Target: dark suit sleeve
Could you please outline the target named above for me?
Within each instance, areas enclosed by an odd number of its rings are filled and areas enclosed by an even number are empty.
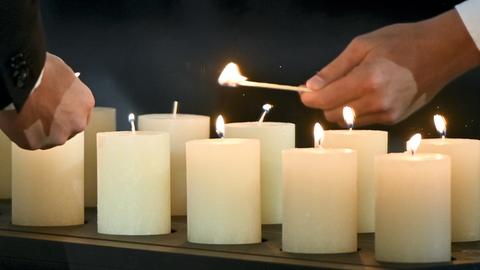
[[[28,97],[36,82],[44,66],[46,55],[46,50],[43,27],[40,14],[39,1],[35,0],[0,0],[0,105],[0,109],[12,102],[19,112]]]

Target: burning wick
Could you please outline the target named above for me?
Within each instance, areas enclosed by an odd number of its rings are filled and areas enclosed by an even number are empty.
[[[79,72],[75,72],[74,75],[78,78],[79,77],[81,73]]]
[[[247,81],[248,77],[242,76],[238,67],[235,63],[232,62],[226,65],[226,66],[220,75],[218,79],[218,83],[223,86],[235,87],[239,85],[243,86],[263,88],[292,91],[303,92],[311,92],[311,90],[305,87],[300,87],[287,85],[259,82]]]
[[[346,123],[349,130],[352,130],[354,126],[355,116],[355,112],[351,107],[347,106],[346,105],[343,109],[343,116],[344,120]]]
[[[131,127],[131,131],[135,133],[136,130],[135,125],[135,115],[132,113],[130,113],[128,117],[128,121],[130,122]]]
[[[322,146],[324,135],[324,130],[322,126],[317,122],[314,126],[314,147],[318,149],[322,148]]]
[[[273,105],[267,103],[262,106],[263,112],[258,122],[260,124],[261,122],[262,124],[266,115],[273,107]]]
[[[172,113],[174,118],[178,117],[177,116],[178,105],[178,101],[174,101],[173,106]]]
[[[436,128],[438,132],[441,136],[444,141],[446,137],[446,126],[447,124],[445,118],[441,115],[437,114],[435,115],[434,116],[434,123]]]
[[[407,142],[406,145],[407,151],[414,155],[418,148],[421,142],[422,138],[421,134],[419,133],[417,133],[411,137]]]
[[[225,127],[224,120],[222,116],[223,115],[219,115],[216,120],[216,132],[219,138],[223,139],[225,135]]]

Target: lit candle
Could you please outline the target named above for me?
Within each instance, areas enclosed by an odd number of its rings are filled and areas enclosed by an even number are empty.
[[[84,133],[79,133],[63,145],[46,150],[24,150],[13,144],[12,155],[12,221],[13,225],[36,226],[60,226],[79,225],[84,223]]]
[[[11,198],[11,173],[12,169],[11,167],[12,143],[8,137],[0,130],[0,199],[7,199]]]
[[[451,261],[451,244],[450,187],[450,157],[440,154],[415,153],[421,139],[420,134],[416,134],[407,144],[407,152],[378,156],[375,163],[376,179],[376,220],[375,243],[375,258],[380,261],[403,263],[422,263]]]
[[[325,137],[324,148],[349,148],[357,151],[358,165],[358,198],[358,232],[362,233],[375,232],[374,223],[374,159],[376,155],[386,154],[388,146],[388,133],[384,131],[370,130],[353,130],[355,114],[353,110],[349,107],[345,107],[343,111],[343,115],[349,129],[347,130],[329,130],[325,131]]]
[[[261,242],[260,177],[260,143],[257,139],[223,138],[225,133],[223,119],[221,116],[217,119],[216,128],[219,139],[194,140],[186,143],[187,185],[187,204],[188,241],[195,243],[212,244],[248,244]]]
[[[181,114],[177,113],[179,103],[175,101],[173,107],[172,114],[148,114],[139,116],[139,130],[150,131],[164,131],[170,133],[171,161],[171,188],[172,210],[172,215],[186,215],[186,184],[185,143],[188,141],[198,139],[205,139],[209,138],[210,128],[210,117],[201,115],[185,114]]]
[[[268,112],[273,106],[267,103],[263,107],[263,112],[258,122],[252,122],[230,123],[226,125],[226,136],[232,138],[255,138],[260,140],[261,152],[261,180],[262,224],[278,224],[282,222],[282,168],[281,153],[283,149],[295,148],[295,125],[291,123],[273,122],[264,122],[264,118]]]
[[[434,118],[435,125],[441,137],[437,139],[427,139],[423,140],[419,148],[419,152],[439,153],[449,155],[452,160],[452,242],[475,241],[480,240],[480,141],[472,139],[458,139],[446,138],[446,121],[441,115],[435,115]]]
[[[135,131],[135,115],[129,114],[132,131],[104,132],[97,134],[98,184],[98,232],[105,234],[130,235],[145,235],[166,234],[171,232],[170,203],[170,169],[169,134],[165,132]]]
[[[344,253],[357,251],[357,189],[357,160],[355,151],[350,149],[324,149],[321,145],[323,130],[317,122],[314,130],[315,148],[295,149],[283,150],[284,194],[284,200],[283,207],[284,215],[282,235],[282,250],[286,252],[301,253]]]
[[[96,141],[96,136],[97,132],[116,131],[116,109],[107,107],[95,107],[92,112],[90,118],[87,128],[85,130],[85,149],[84,147],[85,155],[85,207],[97,207],[97,174]]]

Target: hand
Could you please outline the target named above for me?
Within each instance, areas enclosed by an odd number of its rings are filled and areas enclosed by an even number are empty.
[[[459,16],[455,10],[451,10],[434,18],[416,23],[391,25],[370,33],[356,37],[338,57],[307,81],[306,86],[314,91],[310,93],[303,93],[300,98],[304,104],[310,107],[323,109],[327,120],[345,126],[342,114],[342,107],[349,106],[355,110],[357,118],[355,124],[359,126],[377,123],[384,124],[395,124],[406,118],[431,100],[447,83],[468,70],[480,64],[480,54]]]
[[[47,54],[43,77],[41,83],[30,95],[26,101],[20,113],[13,111],[4,111],[0,112],[0,127],[11,140],[21,147],[27,149],[45,149],[64,144],[70,138],[76,134],[84,130],[88,122],[89,116],[94,105],[94,99],[90,89],[77,78],[72,70],[63,60],[56,56],[51,54]]]

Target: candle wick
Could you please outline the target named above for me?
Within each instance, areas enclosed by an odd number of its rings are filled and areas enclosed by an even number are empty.
[[[132,113],[130,113],[128,117],[128,119],[130,123],[131,127],[131,130],[134,134],[136,130],[135,125],[135,115]]]
[[[131,127],[131,131],[135,133],[136,131],[135,124],[134,120],[132,120],[130,121]]]
[[[175,119],[177,115],[178,105],[178,101],[174,101],[173,105],[172,114]]]
[[[264,110],[258,122],[259,123],[263,123],[265,117],[268,112],[267,110]]]

